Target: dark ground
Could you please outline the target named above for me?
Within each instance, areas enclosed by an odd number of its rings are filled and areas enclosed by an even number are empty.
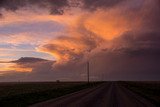
[[[125,84],[128,84],[125,82],[106,82],[96,87],[88,89],[83,90],[76,93],[65,96],[55,99],[40,103],[36,104],[30,107],[157,107],[159,106],[153,103],[149,100],[142,96],[134,92],[127,88],[126,88]]]
[[[117,82],[93,82],[89,84],[88,84],[84,82],[62,82],[58,83],[54,82],[31,82],[23,83],[25,82],[9,83],[0,83],[0,107],[25,107],[31,105],[33,106],[31,107],[160,107],[160,82],[155,81],[151,82],[142,82],[124,81],[119,82],[121,81]]]
[[[160,107],[160,82],[158,81],[151,81],[145,82],[147,81],[142,82],[144,81],[139,82],[137,81],[138,82],[132,81],[128,82],[119,82],[120,84],[129,89],[135,93],[136,93],[149,100],[154,104],[158,106],[159,107]]]
[[[96,84],[95,82],[93,83],[88,84],[85,82],[58,82],[60,83],[52,82],[13,82],[9,83],[0,83],[0,107],[25,107],[29,105],[47,100],[61,96],[71,93],[87,88],[94,87],[99,84],[101,84],[97,82]]]

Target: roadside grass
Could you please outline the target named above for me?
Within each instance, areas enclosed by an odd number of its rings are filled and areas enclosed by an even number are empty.
[[[140,81],[142,82],[136,81],[124,81],[122,82],[123,81],[119,82],[119,83],[132,91],[136,93],[149,100],[158,107],[160,107],[160,82],[158,81]]]
[[[33,82],[35,83],[29,82],[31,83],[0,83],[0,106],[3,107],[26,107],[29,105],[31,105],[40,102],[55,98],[71,93],[87,88],[90,88],[98,85],[101,82],[93,82],[88,84],[84,82],[66,82],[54,83],[50,82],[46,83],[45,82],[39,83]]]

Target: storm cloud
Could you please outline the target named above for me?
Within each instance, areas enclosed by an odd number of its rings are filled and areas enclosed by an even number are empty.
[[[31,7],[32,9],[32,6],[37,6],[39,8],[45,8],[49,9],[51,15],[52,14],[56,14],[60,15],[63,14],[63,8],[68,6],[68,1],[66,0],[41,0],[37,2],[36,0],[1,0],[0,3],[0,8],[3,9],[10,11],[15,11],[19,9],[27,7]]]
[[[57,15],[63,15],[67,10],[71,10],[71,8],[78,8],[83,9],[87,11],[96,11],[98,9],[102,9],[113,8],[113,7],[118,5],[122,2],[127,1],[125,0],[94,0],[42,0],[37,2],[36,0],[5,0],[1,0],[0,3],[0,9],[2,10],[4,9],[8,11],[12,11],[15,12],[17,10],[24,8],[30,8],[35,9],[32,7],[43,8],[48,10],[50,14]]]
[[[28,73],[24,80],[28,78],[32,80],[54,80],[58,79],[71,80],[86,80],[86,63],[89,62],[90,64],[91,79],[94,80],[159,80],[160,74],[160,68],[158,64],[160,63],[160,25],[159,21],[160,17],[160,2],[157,0],[133,0],[135,1],[127,0],[61,0],[42,0],[39,2],[32,0],[26,0],[22,1],[18,0],[12,0],[9,3],[9,0],[1,1],[0,7],[2,16],[6,14],[3,9],[6,11],[12,11],[16,16],[16,11],[26,9],[33,6],[34,8],[47,9],[49,12],[49,16],[45,17],[45,18],[56,22],[65,26],[61,34],[51,39],[43,40],[36,47],[36,51],[49,54],[53,56],[56,61],[52,61],[40,59],[32,58],[22,58],[18,60],[14,61],[19,67],[26,68],[31,68],[31,72]],[[42,32],[48,32],[52,29],[58,31],[54,26],[47,29],[46,26],[51,24],[43,24],[38,27],[43,28]],[[3,31],[9,27],[1,27]],[[18,31],[23,31],[23,29],[19,29]],[[20,77],[23,77],[21,73],[20,72]],[[33,29],[27,29],[31,31]],[[14,76],[18,74],[14,74]],[[47,15],[48,13],[44,14]]]

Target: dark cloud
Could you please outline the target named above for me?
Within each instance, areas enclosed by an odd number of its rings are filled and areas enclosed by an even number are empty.
[[[25,70],[25,69],[30,68],[33,70],[29,72],[28,73],[29,76],[33,75],[32,76],[34,75],[35,77],[38,76],[45,75],[51,72],[52,70],[53,72],[53,65],[55,62],[55,61],[43,59],[42,58],[26,57],[22,57],[19,59],[14,61],[10,61],[10,63],[15,63],[15,66],[14,64],[13,68],[16,67],[23,68],[22,70],[23,73],[23,69]],[[17,73],[18,75],[18,72]]]
[[[20,8],[20,7],[24,7],[22,6],[26,5],[27,0],[24,0],[23,2],[20,0],[1,0],[0,3],[0,8],[3,8],[7,10],[11,10],[14,11]]]
[[[38,6],[40,8],[45,8],[49,9],[50,13],[52,14],[56,14],[60,15],[63,14],[63,9],[68,6],[68,1],[66,0],[39,0],[41,1],[33,0],[1,0],[0,3],[0,7],[1,9],[5,9],[9,11],[15,11],[22,8],[27,7],[34,6]]]
[[[95,10],[99,8],[108,8],[113,7],[126,0],[39,0],[41,1],[33,0],[1,0],[0,3],[0,9],[4,9],[8,11],[15,11],[19,9],[27,7],[36,6],[39,8],[45,8],[49,10],[50,12],[50,14],[62,15],[66,9],[69,9],[70,7],[81,8],[87,10]]]
[[[0,18],[2,18],[2,14],[0,12]]]
[[[132,29],[122,34],[110,41],[101,40],[100,36],[95,34],[90,34],[92,33],[83,28],[79,28],[78,33],[83,35],[79,37],[62,36],[54,39],[57,42],[51,42],[46,44],[41,47],[46,52],[50,52],[58,53],[61,57],[68,56],[71,61],[68,62],[64,65],[58,65],[53,61],[47,61],[42,59],[32,58],[22,58],[16,61],[17,64],[21,63],[22,67],[29,67],[33,68],[32,72],[27,75],[28,76],[20,74],[20,77],[25,77],[24,81],[25,80],[54,80],[62,78],[68,78],[68,80],[85,80],[86,74],[86,63],[88,59],[90,63],[90,71],[91,77],[95,77],[99,80],[105,79],[106,80],[159,80],[160,76],[160,41],[160,25],[159,21],[160,17],[160,4],[159,0],[153,1],[147,4],[147,0],[142,1],[142,5],[139,5],[138,0],[135,3],[137,4],[132,4],[132,2],[128,0],[126,6],[131,7],[132,13],[130,10],[124,9],[123,12],[128,15],[133,14],[130,16],[133,16],[138,20],[131,20],[131,23],[135,23],[134,21],[142,20],[142,24],[138,30]],[[88,10],[104,9],[113,7],[125,1],[117,0],[84,0],[81,1],[83,9]],[[59,0],[55,3],[49,5],[55,5],[50,9],[55,13],[63,14],[63,9],[67,5],[68,7],[68,2],[64,1],[61,5],[61,0]],[[42,8],[44,4],[48,9],[48,3],[43,0],[39,3]],[[83,44],[84,48],[77,52],[76,51],[77,48],[76,45],[80,45]],[[8,10],[15,10],[20,7],[15,8],[13,7]],[[86,60],[83,60],[85,56],[90,57]],[[7,9],[9,5],[5,6],[0,6]],[[141,8],[138,8],[145,4],[148,5]],[[33,0],[33,4],[37,4]],[[61,61],[65,61],[63,57]],[[23,4],[18,6],[23,7]],[[102,46],[104,42],[107,43]],[[98,51],[94,53],[97,48]],[[71,60],[76,58],[78,60]],[[140,19],[135,17],[141,17]],[[72,47],[69,47],[71,43]],[[101,46],[103,48],[101,51]],[[59,9],[58,11],[55,9]],[[66,45],[69,44],[69,46]]]
[[[13,61],[10,62],[15,63],[25,63],[23,64],[28,63],[34,63],[39,62],[50,61],[48,60],[39,58],[29,57],[21,57],[20,59]]]
[[[159,80],[159,79],[160,71],[159,73],[160,67],[157,65],[160,63],[160,59],[156,58],[153,54],[148,53],[148,55],[140,55],[134,54],[134,57],[126,54],[128,54],[128,52],[124,54],[118,54],[114,52],[106,52],[104,53],[99,53],[99,57],[95,57],[92,59],[91,60],[91,67],[92,71],[90,71],[94,73],[98,72],[99,74],[103,74],[105,79],[108,80]],[[138,53],[141,51],[137,51]]]
[[[0,61],[0,63],[13,63],[22,64],[31,63],[44,62],[50,61],[51,60],[42,59],[42,58],[28,57],[22,57],[17,60],[9,61]]]
[[[85,79],[81,77],[80,74],[85,72],[86,65],[78,63],[68,63],[67,65],[63,65],[57,66],[54,65],[55,61],[43,60],[45,59],[30,57],[23,57],[11,63],[13,63],[17,64],[14,66],[19,67],[24,69],[27,68],[32,68],[32,71],[30,72],[22,72],[24,71],[19,72],[15,71],[8,74],[2,76],[0,79],[1,83],[3,81],[54,81],[58,80],[63,81],[70,81],[74,79],[74,81],[81,81]],[[81,68],[79,69],[76,68],[79,67],[81,66]],[[10,63],[12,62],[8,62]],[[74,66],[72,65],[74,64]],[[13,65],[12,67],[14,67]]]
[[[159,53],[160,55],[160,32],[151,31],[141,32],[135,31],[131,31],[133,32],[128,32],[118,38],[117,38],[114,40],[113,41],[114,46],[111,48],[113,48],[115,52],[121,53],[125,53],[126,55],[137,56],[153,56],[159,58],[160,58]]]
[[[158,31],[160,31],[160,25],[159,21],[160,17],[160,5],[159,0],[155,0],[154,2],[150,2],[150,5],[148,7],[144,8],[142,12],[144,13],[143,16],[144,17],[143,20],[145,22],[143,28],[145,30],[153,30],[157,32]],[[147,8],[147,13],[146,11]]]
[[[113,7],[119,4],[120,3],[126,1],[124,0],[82,0],[83,4],[83,8],[89,10],[95,10],[100,8],[104,8],[105,9]]]
[[[114,46],[113,47],[102,52],[96,54],[91,60],[93,64],[93,71],[97,71],[100,71],[104,76],[107,80],[134,80],[159,80],[160,70],[160,66],[158,65],[160,62],[160,32],[150,31],[146,31],[145,33],[143,28],[143,31],[136,31],[128,32],[118,38],[116,38],[113,42]],[[95,64],[93,63],[97,63],[95,70],[94,69]]]

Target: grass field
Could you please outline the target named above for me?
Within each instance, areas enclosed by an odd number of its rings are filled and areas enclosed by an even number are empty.
[[[93,82],[89,84],[88,84],[84,82],[58,82],[60,83],[54,82],[10,82],[7,83],[0,83],[0,107],[25,107],[29,105],[47,100],[65,95],[71,93],[87,88],[93,87],[96,86],[102,82]],[[134,92],[146,98],[159,107],[160,107],[160,82],[152,81],[154,82],[144,82],[122,81],[118,83],[124,86]]]
[[[140,81],[134,82],[135,81],[132,81],[128,82],[118,82],[129,89],[134,92],[137,93],[142,96],[151,101],[151,102],[159,107],[160,107],[160,82],[158,81],[144,81],[138,82]]]
[[[43,101],[54,98],[78,91],[82,89],[83,89],[96,86],[96,85],[100,83],[92,83],[88,84],[84,82],[62,82],[58,83],[54,82],[19,82],[14,82],[10,83],[0,83],[0,106],[3,107],[25,107],[32,104]]]

